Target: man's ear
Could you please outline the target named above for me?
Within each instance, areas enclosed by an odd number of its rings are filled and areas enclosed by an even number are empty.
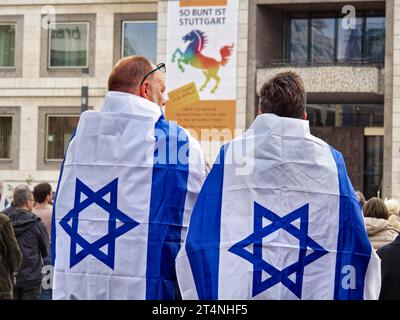
[[[140,87],[140,96],[143,98],[148,99],[151,93],[149,92],[150,88],[150,86],[148,82],[144,82]]]
[[[139,87],[139,90],[140,96],[144,98],[145,93],[146,89],[145,90],[146,83],[145,83]]]

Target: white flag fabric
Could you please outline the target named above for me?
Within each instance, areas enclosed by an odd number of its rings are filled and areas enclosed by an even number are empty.
[[[192,209],[205,177],[205,169],[202,151],[198,143],[185,130],[173,123],[165,120],[160,107],[149,101],[130,94],[118,92],[108,92],[101,112],[87,111],[82,114],[75,133],[68,147],[59,180],[54,208],[52,241],[54,265],[53,299],[175,299],[177,291],[175,259],[183,240]]]
[[[380,287],[380,260],[371,246],[365,228],[361,208],[347,174],[342,155],[324,142],[310,134],[308,121],[279,117],[271,113],[258,116],[248,131],[224,146],[204,184],[193,211],[186,240],[179,253],[176,261],[179,286],[183,299],[378,299]]]

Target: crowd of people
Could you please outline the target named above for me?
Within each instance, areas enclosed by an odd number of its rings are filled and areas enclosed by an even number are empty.
[[[29,300],[40,299],[51,300],[51,289],[42,289],[43,267],[51,264],[50,243],[53,194],[51,185],[45,182],[35,186],[32,192],[27,185],[21,185],[15,188],[12,201],[4,201],[6,197],[3,191],[3,185],[0,181],[0,196],[3,201],[0,216],[0,255],[4,257],[0,262],[0,299]],[[382,199],[374,197],[366,201],[362,193],[357,191],[357,195],[363,210],[365,221],[365,226],[372,246],[381,259],[382,273],[382,285],[380,299],[400,299],[400,203],[394,199]],[[3,206],[5,202],[10,203],[8,207]]]
[[[20,185],[16,187],[13,193],[12,201],[8,201],[9,206],[0,207],[0,256],[3,257],[0,261],[0,299],[28,300],[51,299],[51,290],[43,290],[42,286],[43,272],[43,266],[51,264],[50,249],[50,240],[52,209],[52,186],[48,183],[40,183],[33,188],[32,192],[27,185]],[[6,197],[3,191],[3,183],[0,181],[0,198],[5,199]]]
[[[14,188],[12,199],[7,199],[0,184],[0,299],[78,299],[148,299],[152,300],[185,299],[244,299],[256,297],[267,299],[377,299],[380,291],[379,299],[400,299],[400,205],[396,199],[384,200],[374,197],[366,201],[361,192],[357,192],[358,201],[347,175],[342,154],[309,133],[306,109],[306,92],[301,78],[293,72],[280,73],[265,83],[260,92],[260,111],[251,128],[255,145],[240,163],[256,158],[253,169],[243,175],[235,164],[228,161],[242,140],[236,139],[222,147],[220,155],[207,176],[200,144],[181,128],[165,119],[163,114],[165,81],[161,71],[166,69],[162,63],[156,67],[145,57],[131,56],[120,60],[113,68],[108,83],[109,89],[101,112],[83,113],[75,135],[67,151],[67,166],[61,176],[53,218],[53,192],[49,183],[40,183],[31,190],[26,184]],[[85,216],[86,228],[83,233],[92,240],[103,226],[109,233],[91,243],[78,233],[79,213],[94,203],[109,213],[109,220],[97,220],[95,205]],[[50,245],[53,232],[54,274],[53,292],[44,283],[45,266],[52,264]],[[171,144],[178,136],[190,146],[183,153]],[[282,231],[275,237],[268,236],[281,229],[299,240],[294,246]],[[149,139],[155,143],[150,166],[147,158]],[[90,152],[91,145],[102,145],[101,152]],[[285,266],[295,254],[298,261],[281,270]],[[263,255],[269,255],[275,260],[273,266]],[[266,251],[263,242],[267,236],[269,245]],[[304,268],[311,263],[307,277]],[[263,272],[269,274],[270,278],[263,279]],[[173,157],[175,150],[181,157]],[[82,192],[87,198],[81,202]],[[352,280],[352,272],[358,273]],[[136,216],[125,214],[132,211]],[[77,253],[79,244],[83,249]]]
[[[399,269],[400,261],[400,203],[395,199],[385,199],[385,202],[379,198],[374,197],[366,201],[362,193],[357,191],[358,198],[362,207],[369,239],[373,247],[376,251],[381,260],[382,287],[381,288],[380,299],[400,299],[400,273]]]

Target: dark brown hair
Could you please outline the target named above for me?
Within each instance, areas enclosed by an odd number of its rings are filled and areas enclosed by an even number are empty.
[[[260,102],[259,107],[261,113],[271,113],[283,117],[298,118],[302,119],[305,113],[306,101],[306,93],[304,87],[303,81],[297,73],[290,71],[283,72],[276,75],[265,83],[260,90]]]
[[[114,66],[109,77],[108,82],[108,91],[117,91],[129,93],[133,93],[138,90],[138,88],[143,78],[147,73],[151,71],[153,67],[151,62],[146,58],[142,56],[129,56],[119,60]]]
[[[51,195],[52,191],[52,188],[50,184],[46,182],[38,184],[34,187],[33,194],[34,198],[37,203],[43,203],[45,200],[47,196]]]
[[[365,205],[363,209],[364,216],[367,217],[372,217],[381,219],[385,219],[387,220],[389,216],[389,213],[387,208],[383,201],[379,198],[373,197],[365,203]]]

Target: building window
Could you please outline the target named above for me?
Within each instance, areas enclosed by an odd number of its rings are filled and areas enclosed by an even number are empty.
[[[329,63],[334,61],[335,53],[335,20],[332,18],[313,18],[311,21],[311,58],[312,62],[321,63]]]
[[[368,199],[374,196],[378,196],[382,186],[383,168],[383,161],[384,139],[383,135],[373,135],[369,136],[365,136],[364,147],[365,156],[364,161],[364,196]]]
[[[154,63],[156,63],[157,57],[157,21],[123,21],[122,26],[122,35],[121,56],[124,57],[132,55],[140,55],[144,56],[148,58]]]
[[[16,52],[16,24],[0,24],[0,68],[15,68]]]
[[[77,23],[73,22],[65,22],[61,23],[56,23],[52,24],[49,30],[49,68],[88,68],[89,22],[81,22]]]
[[[363,19],[359,18],[356,18],[356,23],[354,29],[345,29],[339,26],[338,31],[338,60],[343,62],[360,61],[362,58],[362,51],[363,41],[362,37],[363,29]]]
[[[310,126],[317,127],[383,127],[384,122],[384,110],[383,105],[379,104],[309,104],[307,107],[307,113]]]
[[[370,15],[366,12],[357,12],[355,28],[351,29],[345,29],[342,25],[342,16],[329,15],[324,13],[310,13],[288,14],[288,28],[290,31],[287,42],[287,57],[291,63],[298,64],[313,64],[354,63],[366,62],[369,63],[383,63],[385,50],[385,17],[380,13],[375,13]]]
[[[290,57],[291,61],[295,63],[306,63],[308,58],[307,48],[308,26],[308,19],[291,19],[291,24]]]
[[[0,116],[0,160],[11,160],[12,158],[12,127],[13,117],[11,116]]]
[[[46,118],[47,125],[46,126],[46,161],[58,161],[63,159],[70,140],[73,132],[77,126],[79,118],[79,116],[73,115],[48,115]]]
[[[380,61],[383,59],[385,52],[385,17],[366,17],[366,56],[368,60],[373,61]]]

